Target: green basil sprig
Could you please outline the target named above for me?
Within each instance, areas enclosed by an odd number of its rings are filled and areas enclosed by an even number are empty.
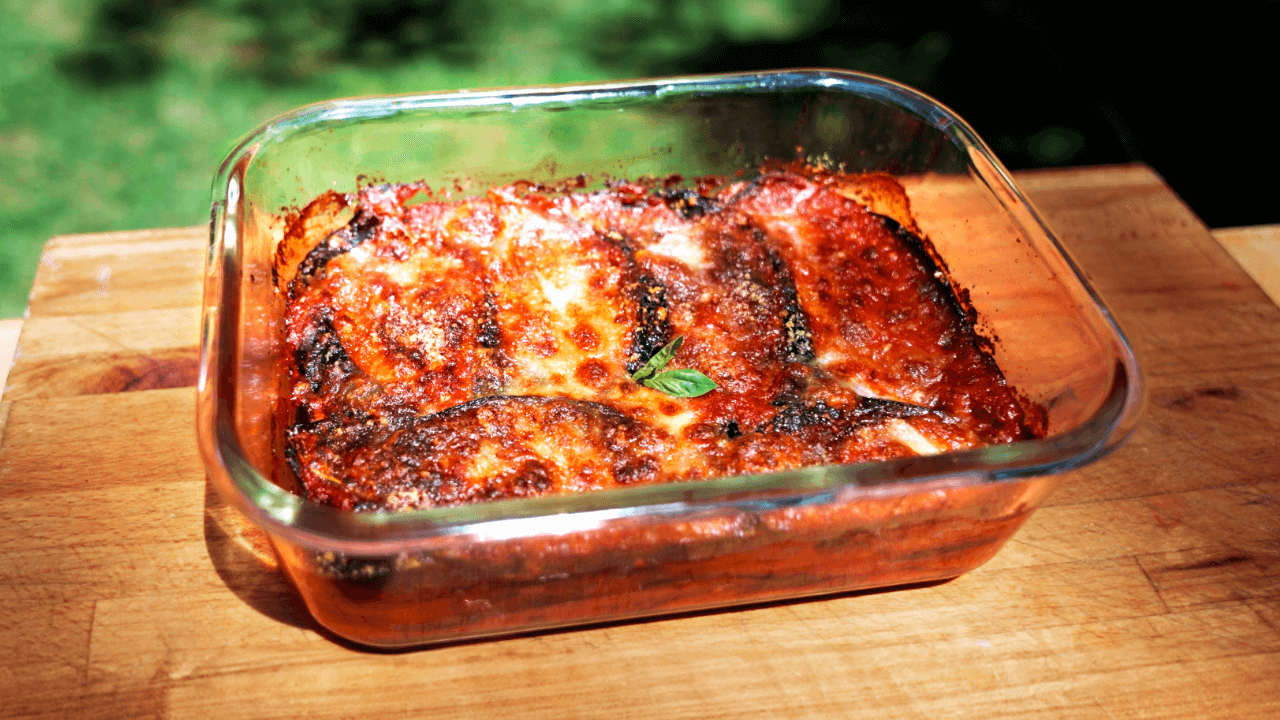
[[[706,394],[717,387],[716,383],[704,374],[694,369],[681,369],[661,371],[673,358],[683,343],[683,335],[677,337],[652,356],[644,365],[632,375],[632,379],[650,388],[660,391],[673,397],[696,397]]]

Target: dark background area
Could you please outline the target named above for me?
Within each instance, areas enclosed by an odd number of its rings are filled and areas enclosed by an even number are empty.
[[[932,95],[966,119],[1011,169],[1138,162],[1152,165],[1211,228],[1279,222],[1280,212],[1272,198],[1280,183],[1270,174],[1279,159],[1266,105],[1278,87],[1277,34],[1280,29],[1280,2],[1219,3],[1190,12],[1174,12],[1169,4],[1159,14],[1062,3],[1025,4],[995,1],[941,5],[924,13],[913,3],[843,3],[817,32],[787,43],[744,45],[721,43],[671,70],[697,72],[811,66],[851,68],[888,76]]]

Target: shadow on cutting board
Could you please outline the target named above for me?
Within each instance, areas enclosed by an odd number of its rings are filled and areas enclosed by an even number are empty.
[[[210,558],[218,575],[232,592],[253,609],[274,620],[299,628],[320,630],[303,603],[279,569],[275,555],[264,533],[251,525],[233,508],[224,502],[210,481],[206,480],[204,526],[205,543]]]

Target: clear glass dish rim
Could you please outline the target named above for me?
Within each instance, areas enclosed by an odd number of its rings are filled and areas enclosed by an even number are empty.
[[[620,517],[682,517],[726,506],[755,511],[847,497],[852,493],[882,494],[945,484],[952,487],[1014,481],[1061,473],[1094,462],[1119,447],[1134,429],[1145,400],[1144,380],[1133,349],[1097,293],[1068,252],[987,145],[961,117],[929,96],[892,80],[853,71],[821,69],[787,70],[336,99],[304,106],[267,121],[243,138],[222,163],[214,179],[198,384],[197,437],[208,473],[231,504],[269,533],[302,544],[353,553],[385,553],[412,550],[413,540],[429,542],[448,535],[474,535],[502,538],[586,528]],[[1105,321],[1118,357],[1109,395],[1091,417],[1074,428],[1047,438],[926,457],[907,458],[848,466],[824,466],[758,475],[727,477],[562,496],[510,500],[396,513],[354,513],[312,503],[277,486],[255,469],[237,439],[230,412],[218,390],[231,359],[221,352],[220,334],[232,329],[221,308],[236,299],[223,265],[238,260],[224,251],[229,214],[234,215],[241,197],[234,168],[245,167],[267,142],[333,123],[375,120],[408,111],[464,107],[493,108],[635,99],[675,93],[730,93],[796,89],[847,91],[901,106],[920,115],[981,163],[971,162],[971,172],[1005,202],[1006,197],[1023,210],[1048,242],[1060,254]]]

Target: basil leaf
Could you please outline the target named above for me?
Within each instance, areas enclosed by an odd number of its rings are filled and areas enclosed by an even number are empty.
[[[671,361],[683,343],[683,334],[673,340],[656,353],[638,370],[632,376],[632,380],[641,381],[655,374]]]
[[[643,381],[644,385],[674,397],[697,397],[705,394],[718,387],[716,383],[704,374],[694,369],[679,369],[663,372]]]
[[[692,369],[662,370],[673,358],[683,344],[684,336],[677,337],[652,356],[644,365],[632,375],[632,379],[646,386],[674,397],[696,397],[706,394],[717,387],[716,383],[699,371]]]

